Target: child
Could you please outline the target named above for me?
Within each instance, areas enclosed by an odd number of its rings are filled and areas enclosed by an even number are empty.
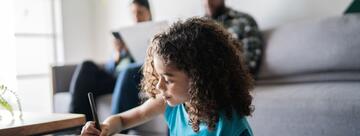
[[[93,122],[88,122],[83,128],[82,135],[109,135],[140,124],[150,120],[158,115],[163,114],[168,125],[171,135],[179,136],[196,135],[221,135],[248,136],[253,135],[245,116],[251,115],[253,109],[251,105],[252,97],[249,92],[253,86],[253,80],[250,75],[244,64],[243,56],[240,50],[241,46],[226,30],[212,21],[204,18],[192,18],[182,22],[178,22],[174,24],[166,31],[158,34],[153,38],[152,43],[148,49],[143,71],[142,89],[151,97],[144,104],[125,112],[110,117],[105,120],[101,126],[102,131],[95,129]]]

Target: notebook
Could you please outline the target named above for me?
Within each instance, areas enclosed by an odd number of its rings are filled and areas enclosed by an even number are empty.
[[[114,31],[113,30],[113,35],[117,38],[123,40],[123,41],[128,49],[131,56],[132,56],[136,63],[140,63],[140,64],[144,63],[144,60],[146,55],[146,51],[151,41],[150,41],[156,33],[163,31],[168,27],[168,23],[166,21],[163,21],[159,22],[147,22],[139,23],[135,25],[118,29]]]

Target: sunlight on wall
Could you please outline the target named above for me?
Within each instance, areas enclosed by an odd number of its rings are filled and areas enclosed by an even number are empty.
[[[16,56],[15,51],[16,49],[14,45],[14,39],[15,41],[14,33],[13,20],[12,15],[13,9],[12,0],[2,0],[0,3],[0,16],[1,20],[0,27],[0,76],[0,83],[2,83],[6,85],[10,88],[15,91],[17,90],[16,75]]]
[[[14,27],[13,23],[14,23],[12,14],[13,12],[13,1],[11,0],[4,0],[0,1],[0,36],[0,84],[6,85],[8,89],[14,91],[15,93],[19,93],[18,92],[16,77],[16,48],[14,45],[15,38],[14,35]],[[1,96],[7,100],[10,104],[13,107],[14,111],[18,111],[18,108],[16,98],[10,93],[2,93]],[[1,106],[0,107],[0,111],[1,110],[5,109]],[[2,115],[7,112],[3,112]],[[20,102],[21,104],[21,99]]]

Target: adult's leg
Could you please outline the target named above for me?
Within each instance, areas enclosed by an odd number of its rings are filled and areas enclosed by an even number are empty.
[[[112,113],[114,114],[123,112],[139,105],[140,105],[139,93],[140,87],[140,81],[142,77],[141,70],[140,72],[141,66],[141,64],[130,64],[126,69],[121,72],[116,81],[116,82],[112,98]]]
[[[94,63],[90,61],[85,61],[77,67],[72,79],[70,86],[71,99],[70,110],[71,113],[80,113],[85,114],[88,121],[93,119],[92,118],[91,111],[88,98],[87,95],[88,92],[93,92],[95,99],[100,95],[113,92],[112,91],[115,83],[115,80],[113,76],[107,73],[102,69],[100,68]]]

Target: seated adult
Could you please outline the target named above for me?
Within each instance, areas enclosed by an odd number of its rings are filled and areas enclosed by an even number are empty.
[[[107,61],[104,67],[98,65],[91,61],[85,61],[78,65],[75,71],[70,84],[71,102],[69,111],[72,113],[80,113],[86,115],[86,120],[92,120],[91,110],[89,105],[89,101],[87,97],[87,92],[92,92],[95,99],[101,95],[112,93],[115,85],[116,79],[119,74],[127,65],[134,62],[125,49],[121,45],[118,40],[114,40],[115,49],[113,57]]]
[[[260,62],[262,55],[262,51],[264,42],[262,38],[261,32],[260,32],[256,22],[249,14],[242,12],[237,11],[225,6],[225,0],[202,0],[205,8],[205,16],[213,19],[224,26],[229,32],[233,34],[234,37],[243,43],[243,47],[240,47],[244,53],[246,63],[250,72],[251,72],[255,78],[259,68]]]
[[[117,81],[116,84],[112,98],[112,114],[116,114],[130,109],[139,105],[140,105],[140,101],[138,93],[139,93],[139,85],[141,78],[142,74],[141,73],[141,68],[142,64],[134,63],[135,64],[128,65],[119,76]],[[151,19],[151,15],[150,8],[149,4],[147,0],[135,0],[132,2],[131,9],[132,13],[136,21],[140,22],[145,21],[150,21]]]
[[[72,78],[70,86],[71,100],[69,112],[74,113],[81,113],[86,115],[86,120],[88,121],[92,120],[91,110],[89,104],[87,96],[87,92],[93,92],[95,100],[99,95],[109,94],[114,92],[114,90],[118,90],[119,88],[117,84],[121,84],[120,88],[125,87],[127,91],[138,93],[137,85],[129,84],[122,82],[133,81],[132,76],[128,75],[134,65],[129,65],[135,62],[129,54],[127,49],[122,40],[114,38],[114,42],[115,48],[113,56],[110,60],[106,63],[104,68],[100,67],[92,61],[86,61],[78,65]],[[148,2],[145,0],[133,0],[130,6],[133,14],[135,22],[142,22],[151,20],[151,16]],[[134,104],[138,104],[138,96],[130,96],[130,95],[123,98],[130,98],[124,102],[129,105]]]

